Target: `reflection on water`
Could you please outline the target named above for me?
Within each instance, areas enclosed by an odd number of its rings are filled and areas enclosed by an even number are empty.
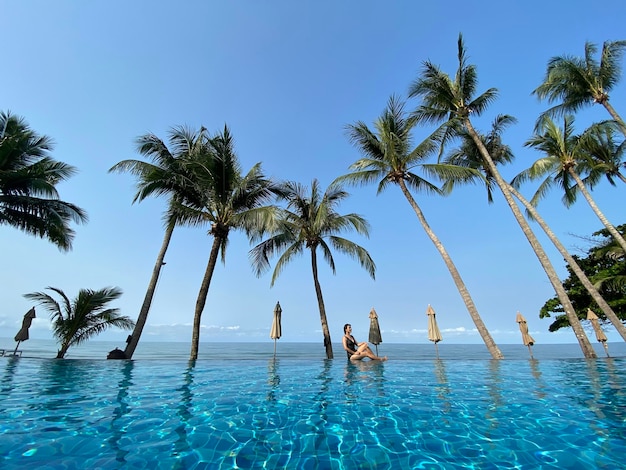
[[[17,356],[9,356],[6,361],[6,365],[1,384],[0,385],[0,394],[7,395],[11,392],[13,379],[17,369],[18,362],[20,358]]]
[[[329,404],[329,391],[333,378],[330,373],[333,361],[329,359],[325,359],[323,362],[323,366],[316,378],[319,384],[319,391],[316,395],[314,401],[317,405],[320,415],[321,420],[327,420],[326,411]]]
[[[194,375],[196,364],[196,360],[190,360],[187,367],[183,373],[183,380],[180,387],[175,390],[180,393],[180,400],[176,409],[180,422],[173,431],[177,434],[177,438],[173,445],[172,455],[176,460],[176,466],[173,468],[187,468],[183,459],[193,450],[189,443],[188,434],[189,422],[193,417],[193,400],[194,398],[192,390],[194,381]]]
[[[276,395],[277,390],[280,384],[279,365],[279,360],[274,357],[268,361],[268,382],[269,387],[267,395],[267,401],[274,402],[277,400]]]
[[[529,360],[527,356],[518,361],[425,359],[418,361],[359,362],[284,358],[186,362],[182,361],[90,361],[22,360],[1,364],[0,425],[0,453],[6,468],[149,468],[157,461],[160,468],[327,468],[359,469],[367,466],[381,468],[621,468],[626,450],[626,380],[622,374],[626,360]]]
[[[129,413],[130,409],[128,402],[129,388],[133,385],[132,380],[132,372],[134,365],[134,361],[125,361],[121,366],[121,377],[118,383],[118,391],[116,399],[117,405],[114,409],[110,425],[111,435],[107,442],[115,452],[115,461],[122,463],[126,463],[126,457],[130,451],[122,449],[119,442],[127,432],[127,424],[123,418]]]
[[[347,360],[344,373],[346,387],[344,387],[346,400],[349,403],[355,402],[361,394],[363,388],[375,387],[379,397],[385,397],[384,384],[384,362],[367,360],[355,361]]]
[[[487,388],[490,399],[485,416],[489,423],[491,429],[495,430],[500,426],[499,418],[500,414],[499,411],[503,404],[502,389],[501,360],[491,359],[489,362],[489,370]],[[495,434],[494,437],[498,437]]]
[[[449,413],[452,406],[449,397],[451,390],[446,371],[445,362],[440,359],[434,359],[434,371],[437,385],[434,387],[437,393],[437,397],[441,400],[442,404],[441,411],[445,414]]]
[[[539,361],[533,358],[529,362],[531,371],[531,375],[532,375],[536,382],[535,394],[538,399],[544,399],[546,396],[546,385],[542,378],[542,373],[539,367]]]
[[[61,430],[75,423],[83,423],[83,414],[80,403],[90,402],[92,398],[87,391],[93,388],[92,382],[96,379],[98,372],[87,362],[52,359],[42,361],[40,371],[42,394],[38,396],[36,400],[29,402],[28,406],[45,414],[43,419],[53,424],[49,424],[49,430]]]

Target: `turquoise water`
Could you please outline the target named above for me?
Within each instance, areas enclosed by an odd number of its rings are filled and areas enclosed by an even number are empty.
[[[530,361],[527,350],[517,347],[503,362],[480,358],[485,351],[476,347],[460,347],[455,359],[434,359],[432,347],[424,347],[416,358],[410,357],[407,346],[386,345],[384,353],[404,351],[385,363],[367,362],[352,364],[336,351],[336,359],[311,358],[301,350],[320,346],[279,345],[276,359],[267,344],[256,358],[251,345],[216,345],[193,364],[174,356],[130,361],[108,361],[100,359],[57,360],[37,357],[0,358],[0,468],[92,469],[137,468],[184,469],[205,468],[392,469],[407,468],[446,469],[623,468],[626,452],[626,385],[623,373],[626,357],[600,357],[596,360],[545,358],[547,349],[535,348],[535,359]],[[247,360],[235,359],[237,353],[246,352]]]

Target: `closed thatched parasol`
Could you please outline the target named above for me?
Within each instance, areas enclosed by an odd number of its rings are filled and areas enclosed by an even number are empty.
[[[376,355],[378,355],[378,344],[382,343],[382,338],[380,330],[379,322],[377,313],[373,307],[369,314],[370,321],[369,338],[369,342],[376,346]]]
[[[270,332],[270,338],[274,340],[275,344],[274,351],[274,356],[276,353],[276,340],[280,338],[282,334],[281,319],[282,309],[278,301],[274,310],[273,320]]]
[[[442,336],[436,321],[435,312],[429,303],[427,310],[428,322],[428,339],[433,342],[434,342],[436,350],[437,358],[439,358],[438,351],[438,347],[437,343],[442,340]]]
[[[25,314],[23,319],[22,326],[14,338],[17,343],[14,353],[16,356],[18,349],[20,343],[29,339],[29,329],[31,325],[34,318],[36,318],[35,308],[33,307]]]
[[[533,358],[531,346],[535,343],[534,339],[530,336],[528,326],[526,320],[523,315],[519,312],[517,312],[516,321],[519,325],[520,331],[522,335],[522,340],[524,345],[528,347],[531,358]]]
[[[588,309],[587,316],[587,320],[590,320],[596,334],[596,337],[599,342],[601,342],[605,350],[607,357],[609,357],[608,347],[607,342],[607,338],[599,323],[599,320],[596,314],[590,309]]]

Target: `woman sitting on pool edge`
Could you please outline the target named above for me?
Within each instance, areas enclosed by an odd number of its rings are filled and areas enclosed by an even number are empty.
[[[373,360],[386,361],[388,357],[378,357],[372,352],[367,342],[358,343],[352,334],[352,328],[350,324],[344,324],[343,348],[346,350],[348,358],[352,361],[361,360],[366,357],[368,357]]]

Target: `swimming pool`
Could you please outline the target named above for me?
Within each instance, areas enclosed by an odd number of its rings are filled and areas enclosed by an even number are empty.
[[[0,468],[96,469],[133,468],[186,469],[214,468],[383,469],[416,468],[438,469],[475,468],[622,468],[626,453],[626,385],[623,374],[626,358],[547,360],[403,360],[352,365],[345,359],[266,358],[247,360],[220,359],[197,361],[195,365],[183,360],[112,361],[80,359],[71,360],[4,358],[0,363]]]

